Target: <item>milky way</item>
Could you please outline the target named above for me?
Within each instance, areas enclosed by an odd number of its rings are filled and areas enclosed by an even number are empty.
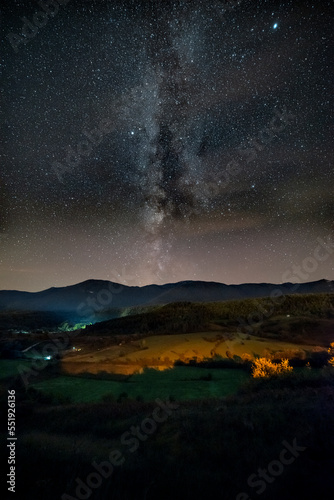
[[[231,283],[267,281],[280,283],[294,265],[301,265],[314,254],[318,238],[330,238],[333,233],[333,140],[330,127],[333,62],[332,25],[333,13],[332,2],[264,1],[90,1],[70,0],[47,6],[34,2],[16,0],[1,8],[2,25],[4,118],[0,189],[0,288],[38,290],[52,286],[62,286],[91,278],[108,279],[134,285],[194,279]],[[304,281],[334,277],[332,255],[304,273]]]

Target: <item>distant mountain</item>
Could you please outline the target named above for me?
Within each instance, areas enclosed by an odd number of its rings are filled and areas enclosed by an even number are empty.
[[[75,285],[57,288],[51,288],[40,292],[0,291],[0,311],[41,311],[69,313],[76,319],[94,317],[105,311],[110,311],[110,316],[118,316],[112,314],[112,309],[164,304],[182,301],[197,302],[222,301],[247,298],[266,297],[276,292],[284,294],[334,293],[334,281],[324,280],[300,284],[285,283],[279,285],[263,283],[253,284],[228,285],[214,282],[194,281],[185,281],[162,285],[151,285],[140,287],[132,287],[101,280],[88,280]]]

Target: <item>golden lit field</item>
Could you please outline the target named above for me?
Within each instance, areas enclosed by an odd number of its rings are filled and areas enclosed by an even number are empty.
[[[85,371],[92,373],[104,372],[130,374],[136,371],[140,371],[145,366],[163,369],[173,364],[177,360],[187,361],[195,357],[199,360],[217,355],[224,357],[240,356],[245,353],[262,356],[268,351],[276,351],[301,349],[312,350],[315,346],[302,345],[250,336],[242,333],[228,336],[213,331],[197,333],[153,336],[137,341],[132,341],[127,344],[85,352],[63,359],[62,365],[65,372],[72,373],[79,373]]]

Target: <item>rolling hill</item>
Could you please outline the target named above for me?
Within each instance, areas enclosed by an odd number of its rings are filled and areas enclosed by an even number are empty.
[[[229,285],[213,282],[189,281],[160,285],[149,285],[141,287],[123,285],[101,280],[88,280],[68,287],[52,288],[38,292],[8,291],[4,290],[0,291],[0,311],[40,311],[72,313],[75,318],[88,318],[109,310],[112,318],[118,315],[112,309],[141,306],[158,305],[182,301],[195,302],[203,302],[224,301],[249,298],[266,297],[277,291],[284,295],[293,294],[328,293],[334,293],[334,281],[324,280],[299,284],[285,283],[280,285],[264,283]]]

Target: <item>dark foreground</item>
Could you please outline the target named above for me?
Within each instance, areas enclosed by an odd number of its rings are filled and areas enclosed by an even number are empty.
[[[16,449],[16,494],[7,491],[7,498],[53,500],[94,499],[98,500],[201,499],[211,498],[245,500],[254,499],[269,500],[319,500],[333,497],[334,439],[334,370],[328,366],[309,377],[306,372],[278,380],[250,380],[237,395],[225,398],[186,402],[166,400],[147,402],[126,399],[85,404],[60,403],[31,390],[16,386],[16,415],[18,434]],[[1,394],[1,411],[7,412],[7,387],[4,381]],[[6,436],[3,432],[1,450],[5,449]]]

